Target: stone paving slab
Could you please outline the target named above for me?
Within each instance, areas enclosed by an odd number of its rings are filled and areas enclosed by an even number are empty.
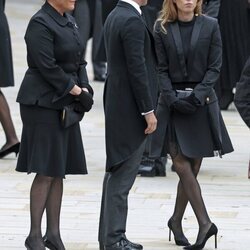
[[[247,177],[247,170],[250,148],[250,139],[249,130],[242,121],[232,105],[229,111],[222,112],[235,149],[233,153],[220,158],[205,159],[199,177],[204,199],[212,220],[219,227],[218,240],[218,250],[246,250],[250,249],[248,237],[250,232],[250,181]],[[89,174],[85,176],[68,176],[65,181],[61,223],[62,237],[68,250],[98,250],[97,235],[102,183],[105,161],[104,121],[102,103],[103,83],[93,82],[93,87],[95,91],[95,104],[93,110],[85,116],[81,124],[82,134],[85,148]],[[145,250],[182,249],[168,240],[168,230],[165,225],[173,210],[178,179],[175,173],[170,171],[171,161],[167,165],[167,177],[144,178],[138,177],[131,191],[129,202],[129,212],[127,230],[127,235],[131,240],[142,243]],[[34,175],[28,175],[15,172],[16,158],[14,154],[0,160],[0,250],[19,250],[24,249],[24,240],[29,230],[29,191]],[[26,52],[23,38],[29,17],[42,5],[43,0],[9,0],[5,5],[11,31],[15,72],[16,87],[3,90],[6,95],[10,105],[11,111],[18,135],[20,138],[22,126],[20,118],[18,105],[15,101],[16,95],[26,68]],[[188,206],[183,223],[184,232],[191,242],[195,241],[198,227],[197,222],[190,206]],[[87,52],[89,78],[93,79],[92,66],[90,60],[90,47]],[[214,241],[212,237],[208,242],[205,249],[209,250],[214,249]],[[0,146],[4,143],[4,133],[0,126]]]

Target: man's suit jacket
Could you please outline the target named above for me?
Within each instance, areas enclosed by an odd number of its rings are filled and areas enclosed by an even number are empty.
[[[135,152],[146,137],[144,133],[146,126],[145,118],[140,114],[155,109],[158,89],[157,90],[156,56],[154,52],[154,43],[152,34],[150,33],[138,11],[130,4],[120,1],[105,22],[104,31],[108,69],[104,92],[104,106],[105,112],[106,134],[107,169],[122,162],[127,159]]]
[[[219,11],[220,7],[221,0],[207,0],[203,2],[203,13],[209,16],[216,18],[218,18]]]

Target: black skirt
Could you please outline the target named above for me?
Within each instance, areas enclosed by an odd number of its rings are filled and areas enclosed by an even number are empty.
[[[77,123],[66,129],[61,126],[60,119],[60,111],[34,106],[29,106],[20,104],[20,109],[23,126],[20,150],[16,170],[20,172],[35,173],[46,176],[57,177],[63,177],[68,174],[87,174],[87,170],[79,123]]]
[[[218,100],[210,104],[199,107],[194,114],[183,114],[168,108],[162,96],[160,95],[156,114],[158,122],[156,131],[154,133],[152,139],[151,151],[150,156],[154,158],[170,154],[173,158],[180,153],[190,158],[195,158],[212,157],[218,155],[223,155],[233,151],[233,147],[225,125],[218,105]]]

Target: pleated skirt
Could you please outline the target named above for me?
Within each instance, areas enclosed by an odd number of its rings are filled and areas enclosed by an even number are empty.
[[[57,177],[64,177],[69,174],[87,174],[87,170],[85,157],[79,123],[77,123],[67,128],[63,128],[60,122],[60,111],[36,106],[29,106],[20,104],[20,109],[21,117],[23,124],[23,128],[22,133],[20,150],[17,162],[16,170],[20,172],[35,173],[46,176]]]

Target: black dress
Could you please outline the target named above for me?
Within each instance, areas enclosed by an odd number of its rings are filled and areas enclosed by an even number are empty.
[[[28,68],[21,85],[18,95],[17,100],[20,104],[20,108],[23,127],[20,150],[16,169],[17,171],[30,173],[32,172],[47,176],[58,177],[63,177],[67,174],[86,174],[87,170],[79,123],[77,123],[67,128],[63,128],[61,124],[61,114],[63,106],[75,102],[74,97],[68,93],[76,83],[78,86],[88,88],[89,92],[94,93],[88,82],[86,71],[84,57],[84,47],[80,39],[78,29],[73,17],[67,14],[62,16],[50,5],[46,2],[41,9],[32,18],[28,26],[25,36],[25,40],[27,45],[28,59]]]
[[[0,0],[0,87],[3,87],[14,86],[13,65],[12,60],[11,43],[9,29],[7,20],[6,16],[4,12],[5,2],[5,0]]]

